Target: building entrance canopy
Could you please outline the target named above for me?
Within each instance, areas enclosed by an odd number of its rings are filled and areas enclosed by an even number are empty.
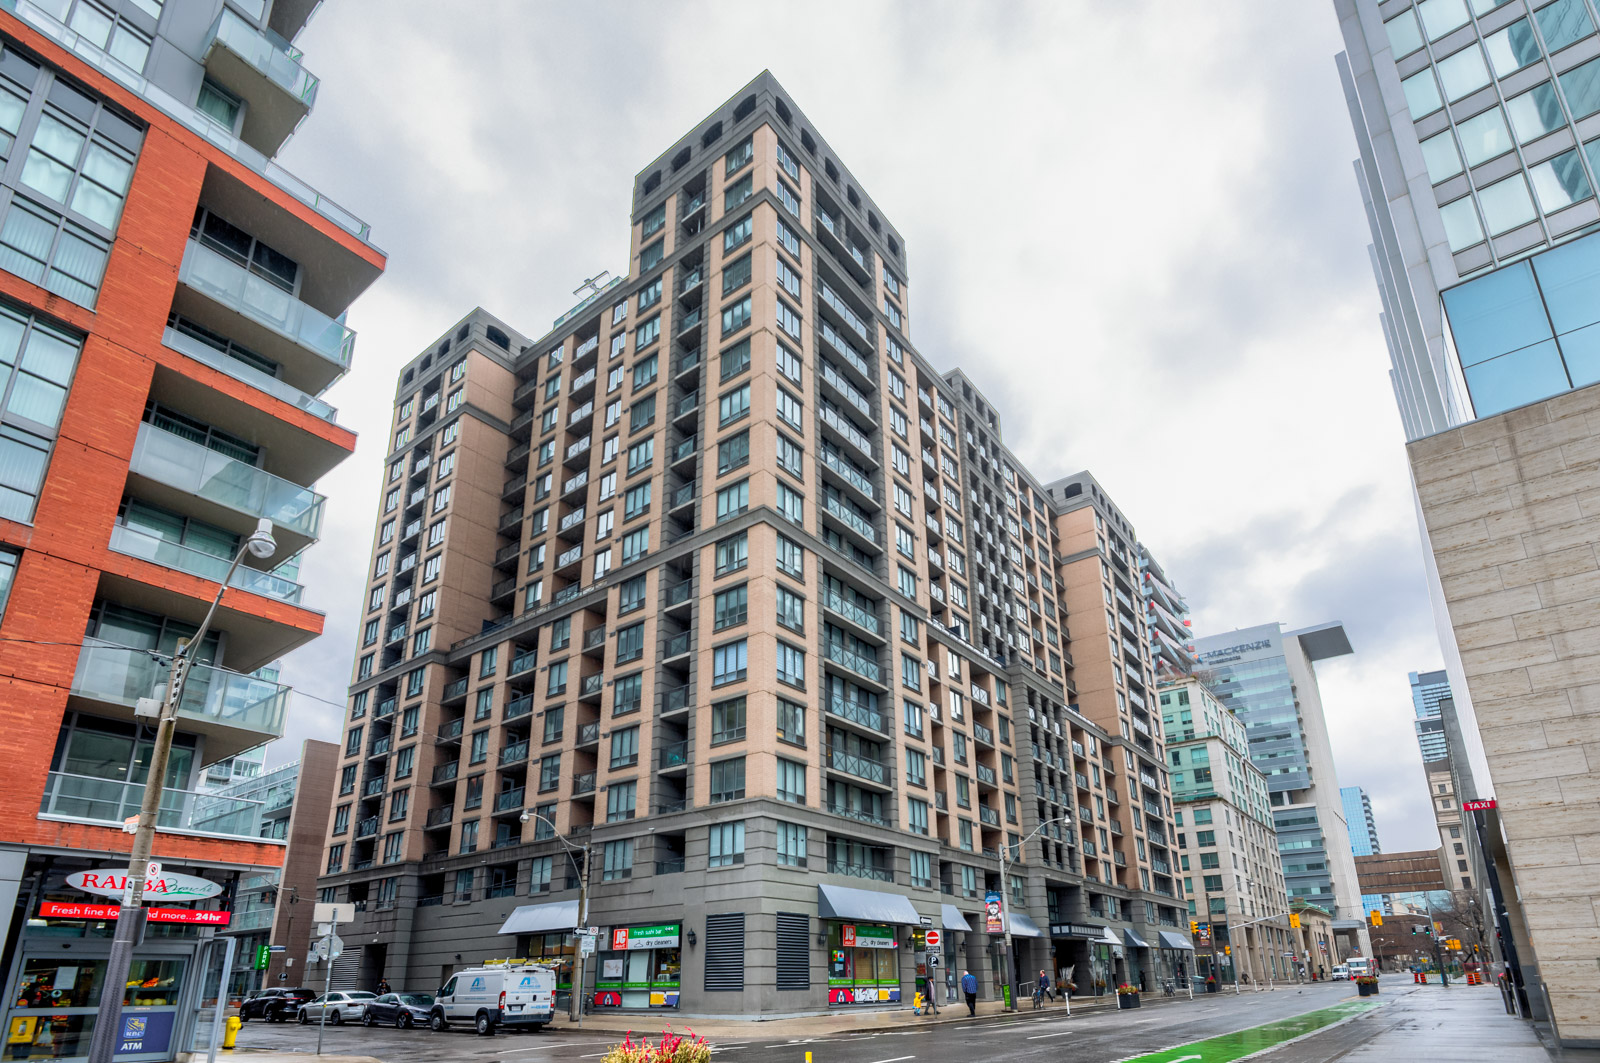
[[[1141,938],[1131,929],[1124,929],[1123,934],[1125,944],[1130,947],[1143,948],[1149,948],[1148,943]]]
[[[576,928],[578,919],[578,901],[571,900],[534,905],[522,906],[512,911],[499,930],[498,934],[531,934],[555,931],[568,931]]]
[[[1161,948],[1181,950],[1194,951],[1194,947],[1190,941],[1179,934],[1161,931],[1158,934]]]
[[[919,925],[921,918],[907,897],[899,894],[830,885],[818,885],[818,914],[820,919],[913,926]]]
[[[947,931],[970,932],[971,928],[965,915],[957,908],[950,904],[941,904],[941,915],[942,929]]]

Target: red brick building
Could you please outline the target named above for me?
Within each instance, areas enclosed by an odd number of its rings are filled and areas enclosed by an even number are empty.
[[[347,369],[355,336],[342,324],[346,307],[381,274],[385,260],[362,223],[270,160],[314,102],[317,84],[290,43],[316,5],[302,0],[127,0],[113,16],[87,0],[17,1],[0,10],[0,423],[0,763],[0,881],[8,1003],[40,1004],[8,1011],[8,1057],[72,1058],[86,1053],[112,922],[51,917],[54,903],[114,902],[72,888],[72,872],[124,866],[131,841],[119,825],[138,810],[153,729],[135,718],[135,703],[164,684],[173,651],[197,628],[240,544],[262,517],[271,520],[278,550],[268,561],[249,557],[233,576],[185,691],[154,854],[166,870],[211,880],[223,891],[198,906],[226,908],[240,875],[284,862],[284,842],[260,837],[260,808],[197,791],[201,767],[281,735],[289,690],[257,672],[321,632],[323,616],[301,604],[298,554],[318,538],[323,500],[310,486],[352,451],[355,437],[317,396]],[[209,927],[152,925],[124,1005],[146,1015],[147,1039],[129,1059],[165,1059],[190,1047],[192,1013],[215,949]]]

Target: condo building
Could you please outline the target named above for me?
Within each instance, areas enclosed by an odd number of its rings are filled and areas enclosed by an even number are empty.
[[[1159,706],[1170,775],[1177,854],[1191,921],[1206,923],[1210,947],[1200,946],[1197,973],[1224,982],[1294,978],[1293,954],[1300,952],[1288,918],[1290,911],[1266,778],[1252,760],[1245,725],[1195,677],[1166,681],[1159,686]]]
[[[1349,835],[1353,855],[1357,857],[1381,854],[1382,850],[1373,816],[1370,797],[1362,786],[1347,786],[1340,789],[1343,812]],[[1383,914],[1391,914],[1392,900],[1387,895],[1362,893],[1361,908],[1363,912],[1377,911]]]
[[[1353,652],[1342,625],[1334,622],[1286,633],[1276,622],[1197,639],[1199,675],[1221,703],[1234,712],[1246,728],[1252,760],[1266,777],[1289,900],[1313,905],[1330,913],[1333,929],[1365,942],[1366,932],[1350,843],[1314,664]]]
[[[1484,813],[1485,851],[1507,856],[1497,872],[1528,922],[1507,932],[1530,940],[1516,976],[1548,991],[1523,994],[1567,1046],[1600,1044],[1600,1020],[1593,1011],[1592,959],[1600,944],[1595,878],[1576,838],[1588,832],[1597,812],[1593,641],[1596,631],[1596,533],[1586,503],[1600,464],[1592,414],[1600,405],[1600,366],[1591,343],[1600,308],[1597,163],[1600,159],[1600,15],[1588,0],[1387,0],[1334,0],[1346,48],[1337,61],[1359,149],[1355,169],[1371,231],[1371,253],[1417,502],[1434,611],[1469,768],[1499,806]]]
[[[281,735],[290,692],[267,666],[323,629],[295,577],[303,552],[319,538],[324,500],[312,485],[351,453],[356,439],[320,395],[348,369],[355,341],[344,312],[385,268],[367,226],[272,158],[312,107],[318,83],[293,41],[316,5],[308,0],[87,3],[16,1],[0,17],[0,357],[0,709],[9,782],[0,803],[7,829],[0,851],[7,1054],[13,1058],[81,1058],[88,1050],[119,905],[131,840],[124,827],[140,810],[155,729],[139,703],[164,696],[173,658],[221,595],[182,692],[153,851],[164,882],[144,894],[155,915],[134,954],[123,1006],[144,1032],[121,1040],[117,1057],[164,1061],[191,1049],[208,971],[220,969],[230,899],[247,881],[277,872],[286,854],[269,794],[211,793],[220,765]],[[276,544],[268,560],[240,550],[264,522]]]
[[[1192,674],[1196,666],[1194,640],[1188,604],[1160,564],[1143,543],[1138,543],[1140,588],[1143,600],[1144,618],[1149,637],[1151,658],[1158,680],[1178,679]]]
[[[1182,906],[1164,849],[1168,806],[1158,745],[1084,714],[1062,587],[1062,543],[1054,500],[1003,445],[999,413],[961,372],[940,372],[911,346],[907,255],[897,231],[770,74],[762,74],[635,177],[630,267],[534,336],[476,309],[400,370],[319,897],[356,906],[333,985],[435,987],[465,964],[508,955],[557,963],[560,998],[578,991],[592,1007],[770,1015],[902,1002],[926,982],[924,927],[944,932],[936,985],[971,968],[991,996],[1002,977],[1001,940],[985,923],[986,899],[1004,895],[1022,979],[1052,964],[1102,981],[1155,976]],[[602,931],[578,985],[576,927]],[[1126,540],[1115,560],[1129,606],[1138,592]]]

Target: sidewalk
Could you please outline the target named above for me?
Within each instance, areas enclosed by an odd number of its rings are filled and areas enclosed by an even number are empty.
[[[1435,983],[1408,992],[1378,1014],[1395,1021],[1385,1023],[1380,1032],[1350,1050],[1340,1063],[1393,1063],[1396,1059],[1487,1060],[1496,1063],[1549,1063],[1553,1058],[1546,1050],[1531,1023],[1505,1013],[1498,991],[1476,987],[1446,988]],[[1570,1063],[1599,1054],[1567,1052],[1564,1057]],[[1396,985],[1395,989],[1410,989],[1410,985]]]
[[[1060,1000],[1035,1012],[1030,1000],[1024,1000],[1018,1013],[1007,1013],[999,1000],[978,1001],[976,1019],[968,1015],[965,1003],[940,1004],[937,1015],[916,1015],[909,1006],[895,1009],[843,1011],[767,1020],[702,1019],[664,1014],[588,1014],[583,1017],[583,1030],[655,1035],[667,1026],[680,1033],[691,1030],[710,1039],[756,1037],[771,1039],[817,1037],[947,1024],[995,1021],[1009,1015],[1016,1018],[1066,1017],[1067,1007]],[[1117,1008],[1115,995],[1072,999],[1072,1015],[1096,1014]],[[1144,993],[1143,1008],[1187,1004],[1187,996],[1167,998]],[[563,1032],[578,1029],[563,1013],[548,1029]],[[1196,1002],[1203,1001],[1205,994],[1196,994]]]

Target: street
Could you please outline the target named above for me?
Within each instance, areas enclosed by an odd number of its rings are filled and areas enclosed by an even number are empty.
[[[1292,987],[1268,993],[1222,994],[1147,1006],[1136,1011],[1082,1010],[1069,1020],[1063,1009],[1041,1015],[1026,1008],[1018,1015],[925,1024],[907,1012],[904,1025],[861,1033],[842,1032],[804,1038],[763,1035],[773,1024],[750,1024],[746,1034],[720,1032],[733,1024],[713,1023],[719,1032],[709,1038],[717,1055],[746,1053],[752,1062],[802,1063],[810,1051],[813,1063],[965,1063],[975,1060],[1061,1060],[1070,1046],[1073,1063],[1110,1063],[1127,1060],[1164,1063],[1186,1057],[1221,1063],[1309,1033],[1293,1048],[1295,1063],[1319,1063],[1341,1054],[1416,1008],[1426,1008],[1429,993],[1455,992],[1432,987],[1414,1000],[1410,984],[1396,977],[1380,997],[1357,1003],[1354,984],[1343,982]],[[557,1027],[538,1033],[504,1033],[481,1039],[464,1026],[446,1033],[347,1026],[324,1031],[324,1051],[329,1054],[370,1055],[389,1063],[459,1060],[585,1060],[597,1058],[623,1034]],[[314,1051],[316,1028],[250,1022],[237,1042],[241,1050]],[[665,1017],[639,1016],[639,1032],[656,1033]],[[1492,993],[1463,989],[1487,1008],[1499,1007]],[[679,1033],[694,1024],[682,1020],[674,1025]],[[806,1020],[784,1020],[784,1027]]]

